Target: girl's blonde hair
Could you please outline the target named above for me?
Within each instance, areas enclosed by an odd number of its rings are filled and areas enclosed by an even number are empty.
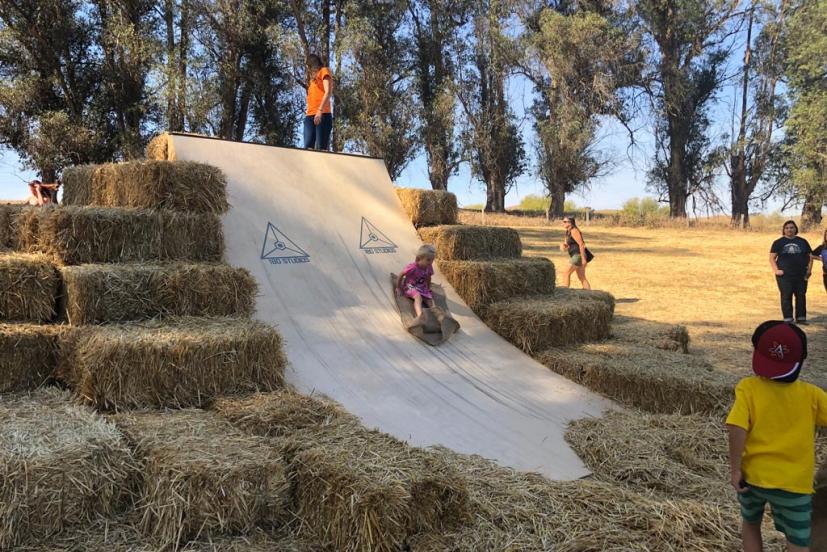
[[[417,251],[416,257],[417,259],[424,258],[434,259],[436,255],[436,250],[434,246],[429,244],[425,244],[420,247]]]

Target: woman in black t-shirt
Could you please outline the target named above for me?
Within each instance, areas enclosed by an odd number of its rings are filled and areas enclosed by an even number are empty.
[[[582,234],[576,224],[574,217],[567,216],[562,219],[566,232],[566,239],[561,245],[561,250],[569,253],[569,266],[563,275],[564,283],[565,287],[570,287],[570,281],[572,272],[576,272],[583,288],[584,289],[591,289],[590,284],[586,276],[586,266],[591,260],[591,254],[586,247],[584,241]]]
[[[812,249],[806,240],[798,236],[798,227],[794,221],[788,219],[783,226],[783,236],[773,242],[770,250],[769,261],[775,275],[780,294],[781,309],[784,321],[807,325],[806,314],[806,301],[807,281],[810,275],[813,260],[811,255]],[[795,296],[795,318],[793,318],[793,307],[792,300]]]

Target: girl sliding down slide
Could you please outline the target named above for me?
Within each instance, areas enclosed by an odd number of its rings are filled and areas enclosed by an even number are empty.
[[[430,245],[424,245],[419,248],[414,262],[407,265],[400,274],[397,281],[397,294],[405,296],[413,300],[416,317],[409,326],[409,328],[424,324],[424,319],[422,307],[424,303],[427,308],[433,307],[433,298],[430,286],[433,273],[433,264],[436,252],[434,247]]]

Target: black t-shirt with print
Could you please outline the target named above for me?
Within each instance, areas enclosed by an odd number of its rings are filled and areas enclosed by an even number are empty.
[[[777,254],[777,258],[776,263],[779,269],[784,270],[784,277],[800,277],[805,275],[810,261],[810,254],[812,250],[808,242],[799,236],[791,238],[782,237],[774,241],[769,252]]]

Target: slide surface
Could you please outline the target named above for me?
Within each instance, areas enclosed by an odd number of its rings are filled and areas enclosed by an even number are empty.
[[[249,269],[259,286],[255,317],[277,326],[284,339],[289,363],[286,379],[304,393],[316,391],[334,398],[369,427],[375,427],[417,446],[442,445],[461,453],[477,454],[518,470],[535,471],[553,479],[566,480],[589,475],[587,468],[562,438],[570,420],[599,415],[612,403],[550,371],[495,334],[474,315],[437,271],[433,279],[444,286],[450,311],[461,329],[443,344],[433,348],[416,339],[401,325],[388,277],[412,261],[421,242],[399,202],[382,159],[276,147],[174,134],[170,150],[176,159],[204,162],[220,167],[227,174],[230,211],[223,219],[228,263]]]

